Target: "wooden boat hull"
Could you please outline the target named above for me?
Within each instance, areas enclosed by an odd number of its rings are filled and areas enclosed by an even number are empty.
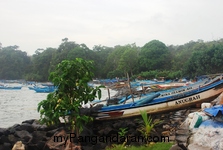
[[[188,108],[186,107],[197,105],[195,104],[200,104],[204,102],[209,102],[213,100],[220,95],[223,91],[223,81],[221,80],[219,81],[201,89],[197,89],[195,92],[187,93],[181,93],[181,95],[175,95],[176,97],[177,98],[171,97],[171,99],[166,98],[166,100],[160,100],[159,102],[158,98],[156,103],[156,98],[154,99],[154,103],[149,103],[141,106],[125,108],[126,109],[105,110],[100,111],[102,112],[98,112],[97,117],[94,118],[97,120],[102,120],[117,119],[131,117],[140,115],[140,110],[145,111],[149,114],[154,114],[166,112],[181,109]],[[115,114],[119,114],[117,115],[111,115],[108,113]]]

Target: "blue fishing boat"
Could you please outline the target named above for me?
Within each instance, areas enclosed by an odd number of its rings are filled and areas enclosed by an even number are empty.
[[[219,76],[215,78],[201,83],[203,84],[193,84],[195,85],[190,87],[192,88],[185,89],[180,91],[179,88],[176,89],[169,92],[170,93],[172,92],[172,94],[166,94],[169,93],[164,94],[160,92],[156,92],[152,94],[146,96],[139,100],[125,104],[122,104],[106,106],[101,107],[98,111],[93,114],[96,120],[105,120],[114,119],[125,118],[140,115],[140,111],[144,110],[149,114],[159,113],[164,112],[176,110],[185,108],[213,100],[223,92],[223,83],[222,76]]]
[[[27,87],[31,90],[33,90],[38,93],[49,93],[53,92],[58,88],[56,87],[51,83],[39,83],[35,84],[32,86]]]
[[[54,92],[56,88],[52,86],[47,86],[45,87],[33,87],[32,90],[36,91],[38,93],[49,93]]]
[[[0,89],[11,90],[18,90],[22,89],[22,86],[14,85],[5,85],[1,84],[0,87]]]

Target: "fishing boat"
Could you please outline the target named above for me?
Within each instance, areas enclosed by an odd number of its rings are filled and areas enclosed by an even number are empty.
[[[211,101],[218,96],[223,92],[223,83],[222,76],[219,76],[211,80],[205,81],[204,83],[200,84],[195,84],[189,88],[187,89],[189,90],[184,90],[176,92],[179,89],[175,89],[175,90],[176,91],[171,94],[164,94],[160,92],[156,92],[147,96],[146,96],[141,99],[140,100],[125,104],[122,104],[106,106],[101,107],[98,111],[93,114],[92,114],[95,118],[97,120],[106,120],[113,119],[126,118],[140,115],[140,111],[145,111],[149,114],[161,113],[175,110],[182,109],[202,103]]]
[[[36,91],[38,93],[47,93],[54,92],[55,91],[55,87],[51,87],[47,86],[45,87],[40,87],[42,88],[38,87],[34,87],[32,90]]]
[[[36,86],[28,89],[31,89],[38,93],[50,93],[55,91],[56,89],[56,87],[54,86],[48,86],[40,87]]]
[[[53,84],[49,83],[44,83],[46,84],[42,83],[40,84],[36,84],[33,86],[31,86],[27,87],[31,90],[33,90],[38,93],[48,93],[53,92],[57,89]]]
[[[11,84],[6,85],[0,84],[0,89],[11,90],[18,90],[22,89],[22,86],[20,85],[9,85]]]

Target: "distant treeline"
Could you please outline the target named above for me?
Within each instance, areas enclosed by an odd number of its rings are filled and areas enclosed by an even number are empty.
[[[63,60],[71,60],[79,57],[88,60],[94,61],[94,70],[95,78],[125,78],[127,73],[132,78],[150,79],[162,77],[172,79],[184,77],[193,78],[199,75],[220,73],[223,72],[223,39],[215,41],[205,42],[201,40],[196,41],[191,41],[183,45],[171,45],[167,46],[159,40],[153,40],[147,43],[142,47],[136,46],[136,44],[118,45],[114,47],[108,47],[99,45],[95,45],[93,49],[89,49],[85,44],[78,44],[73,41],[68,41],[68,38],[64,38],[58,48],[37,49],[34,55],[28,56],[26,52],[19,50],[18,46],[14,46],[0,47],[0,79],[22,79],[34,81],[48,81],[49,73],[54,70],[55,66]]]

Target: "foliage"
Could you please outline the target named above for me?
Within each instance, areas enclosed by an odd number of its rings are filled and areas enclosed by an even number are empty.
[[[116,146],[106,148],[106,150],[149,150],[147,149],[152,150],[169,150],[174,143],[164,143],[158,142],[156,143],[149,146],[149,147],[144,145],[140,146],[131,146],[121,147],[121,145],[114,145]]]
[[[39,49],[35,52],[37,53],[33,55],[32,60],[32,74],[29,74],[34,76],[30,76],[31,80],[43,81],[47,81],[50,73],[49,70],[51,64],[50,64],[52,59],[53,53],[57,50],[53,48],[47,48],[46,50],[40,49]]]
[[[119,63],[119,61],[122,55],[125,51],[126,48],[123,46],[116,46],[108,56],[106,61],[105,66],[104,68],[107,73],[109,73],[113,71],[117,70]]]
[[[138,64],[137,61],[138,63],[138,53],[137,48],[135,44],[131,44],[133,45],[127,45],[125,46],[125,50],[123,54],[121,56],[120,61],[119,59],[118,69],[122,71],[124,75],[128,73],[132,75],[133,75],[133,71],[137,69],[136,68]]]
[[[68,123],[70,123],[72,131],[75,127],[77,134],[82,131],[83,125],[92,119],[89,116],[81,115],[79,109],[83,103],[84,104],[95,99],[97,93],[100,100],[101,96],[101,92],[100,87],[93,88],[88,86],[88,82],[92,80],[93,74],[91,70],[93,66],[91,61],[87,61],[80,58],[76,58],[75,60],[65,60],[60,63],[57,67],[55,71],[50,73],[50,79],[57,88],[56,92],[51,93],[47,96],[47,100],[41,101],[38,105],[38,111],[40,112],[41,122],[46,124],[51,125],[55,123],[59,123],[59,117],[64,117],[69,114]]]
[[[223,63],[223,58],[222,60],[223,54],[223,45],[220,43],[213,42],[213,43],[209,45],[210,46],[206,49],[202,51],[198,51],[194,52],[190,58],[187,62],[185,66],[184,74],[186,74],[191,77],[198,76],[205,74],[211,74],[218,73],[223,71],[223,68],[221,64]]]
[[[139,131],[143,134],[146,139],[148,139],[148,136],[149,138],[151,132],[157,124],[161,123],[162,121],[157,120],[153,121],[150,115],[148,118],[148,115],[146,111],[140,111],[143,121],[143,123],[140,128]]]
[[[119,128],[120,131],[118,132],[119,136],[125,136],[128,131],[126,130],[129,128]]]
[[[11,46],[5,47],[0,50],[0,79],[24,79],[24,77],[29,71],[30,57],[28,57],[26,52],[22,52],[21,50],[18,50],[19,47],[15,45],[16,46]]]
[[[153,70],[151,71],[141,72],[141,73],[133,77],[135,78],[140,77],[142,79],[150,79],[150,80],[155,78],[160,79],[158,78],[164,77],[166,79],[172,79],[181,78],[182,76],[182,71],[178,70],[179,71],[174,71],[160,70],[162,71],[157,70]]]
[[[120,137],[125,137],[128,131],[126,130],[129,128],[119,128],[120,132],[119,130],[118,134]],[[123,140],[122,147],[124,147],[127,141],[126,138],[124,142]]]
[[[157,40],[152,40],[144,45],[141,49],[139,59],[139,65],[141,70],[143,71],[154,70],[169,69],[170,65],[171,67],[170,55],[171,57],[169,50],[168,52],[168,48],[165,45],[165,44]]]
[[[64,38],[58,48],[37,49],[35,54],[31,56],[27,56],[27,53],[20,50],[18,46],[14,45],[14,46],[1,47],[0,52],[0,79],[22,79],[38,81],[48,81],[48,79],[50,72],[54,71],[58,63],[62,62],[64,60],[72,60],[76,58],[80,58],[94,62],[94,70],[91,71],[95,74],[94,78],[112,78],[117,77],[121,78],[126,76],[127,72],[131,78],[141,76],[148,79],[157,78],[161,76],[165,76],[171,79],[186,77],[194,78],[194,77],[206,74],[214,74],[223,72],[223,66],[221,65],[223,62],[223,38],[216,41],[204,42],[203,40],[191,41],[182,45],[173,45],[167,46],[163,43],[161,41],[155,40],[150,41],[142,47],[138,47],[134,44],[127,44],[123,46],[119,45],[112,47],[101,46],[101,45],[94,46],[92,50],[84,44],[79,44],[73,41],[69,41],[68,38]]]
[[[109,55],[110,55],[113,50],[113,48],[99,45],[95,45],[93,48],[92,52],[95,54],[93,58],[90,60],[93,60],[95,63],[95,69],[94,73],[97,78],[103,78],[107,77],[108,71],[107,73],[106,66],[107,65],[105,65]]]
[[[123,76],[123,72],[120,70],[117,69],[109,72],[108,71],[107,77],[109,78],[113,78]]]

